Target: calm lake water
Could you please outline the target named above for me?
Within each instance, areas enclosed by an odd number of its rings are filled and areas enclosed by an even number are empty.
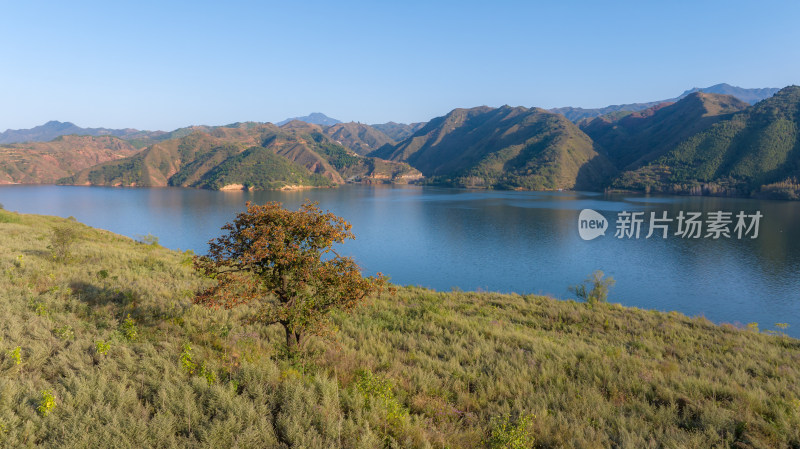
[[[132,237],[154,234],[165,247],[206,253],[208,240],[219,235],[221,226],[243,210],[246,201],[262,202],[278,200],[295,209],[308,197],[351,222],[357,240],[346,243],[340,252],[354,256],[367,273],[383,272],[399,285],[419,285],[441,290],[459,289],[548,294],[558,298],[571,298],[568,288],[599,268],[618,281],[609,296],[613,302],[650,309],[679,311],[692,316],[702,315],[716,322],[745,323],[757,321],[762,329],[772,329],[776,322],[789,323],[788,334],[800,337],[800,203],[726,198],[653,197],[572,192],[490,192],[411,186],[399,187],[348,185],[341,188],[287,192],[221,192],[174,188],[119,188],[47,186],[0,186],[0,201],[9,211],[74,217],[83,223]],[[762,213],[758,239],[683,239],[677,236],[645,239],[651,210],[675,219],[679,212],[716,211]],[[578,233],[578,213],[583,209],[593,209],[603,214],[611,225],[605,236],[589,241],[582,240]],[[614,238],[617,214],[622,211],[645,211],[645,223],[639,240]],[[670,235],[678,229],[673,221]]]

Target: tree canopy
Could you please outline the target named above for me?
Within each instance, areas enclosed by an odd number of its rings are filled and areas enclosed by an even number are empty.
[[[386,284],[386,278],[381,275],[364,277],[354,259],[336,254],[332,246],[354,238],[349,222],[331,213],[323,213],[314,202],[305,202],[298,211],[285,210],[280,202],[272,202],[259,206],[247,202],[247,209],[222,228],[227,233],[209,242],[210,250],[208,256],[194,257],[195,269],[216,280],[215,284],[196,296],[195,303],[213,307],[230,308],[254,302],[257,310],[251,320],[268,325],[278,323],[285,328],[287,347],[290,353],[296,351],[307,334],[319,334],[324,330],[329,312],[335,309],[349,311],[356,307],[370,294],[381,291]]]

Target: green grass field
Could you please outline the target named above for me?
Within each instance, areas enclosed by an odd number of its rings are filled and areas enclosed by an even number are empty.
[[[58,218],[0,212],[0,447],[265,447],[326,448],[426,447],[443,448],[496,447],[765,448],[800,447],[800,341],[783,336],[713,324],[704,319],[604,304],[589,304],[543,297],[398,288],[397,294],[375,298],[353,315],[334,315],[335,331],[327,339],[313,338],[303,356],[290,360],[285,357],[283,330],[241,324],[247,310],[210,310],[191,304],[191,297],[206,282],[192,271],[191,255],[140,242]],[[77,238],[64,260],[54,258],[53,228],[73,228]]]

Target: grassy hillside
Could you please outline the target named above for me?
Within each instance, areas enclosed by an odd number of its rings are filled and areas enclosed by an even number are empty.
[[[63,219],[0,212],[0,375],[0,446],[5,447],[467,447],[735,447],[776,448],[800,446],[800,341],[711,323],[702,319],[602,304],[592,305],[542,297],[481,293],[442,293],[416,288],[402,288],[393,296],[374,298],[354,315],[333,317],[339,330],[327,339],[312,340],[308,353],[293,361],[282,355],[282,330],[242,324],[247,310],[210,310],[189,304],[191,296],[205,283],[190,269],[190,255],[142,243]],[[77,238],[66,260],[53,259],[52,229],[73,229]]]
[[[0,146],[0,183],[53,183],[60,178],[71,175],[88,167],[109,161],[117,160],[134,154],[137,149],[130,143],[115,137],[105,136],[100,137],[68,135],[56,138],[49,142],[20,143]]]
[[[676,103],[664,103],[644,111],[631,113],[618,119],[611,117],[600,117],[582,125],[581,129],[608,152],[609,159],[621,170],[635,169],[659,157],[690,136],[707,129],[713,124],[747,108],[748,104],[728,95],[709,94],[697,92],[689,95]]]
[[[500,108],[483,107],[468,109],[457,109],[444,116],[432,120],[412,136],[395,146],[385,146],[369,155],[396,161],[405,161],[436,182],[468,187],[519,188],[532,190],[566,188],[591,188],[601,183],[615,171],[604,155],[595,151],[593,143],[578,127],[562,116],[539,109],[504,106]]]
[[[613,183],[615,187],[631,189],[686,193],[736,194],[740,195],[761,194],[783,195],[789,198],[798,193],[797,180],[800,176],[800,140],[797,135],[800,122],[800,86],[791,86],[781,90],[772,97],[717,123],[706,130],[691,136],[657,159],[641,168],[624,174]],[[783,190],[770,188],[781,185],[788,186]]]

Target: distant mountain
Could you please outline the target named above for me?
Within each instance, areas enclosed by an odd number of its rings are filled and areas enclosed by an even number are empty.
[[[596,151],[592,142],[577,126],[561,115],[548,112],[542,109],[504,106],[498,109],[484,106],[470,109],[456,109],[444,116],[433,119],[412,136],[393,146],[387,145],[373,152],[370,156],[396,161],[405,161],[436,182],[458,186],[521,189],[591,188],[601,184],[616,171],[606,157]]]
[[[58,137],[50,142],[32,142],[11,144],[0,146],[0,184],[17,183],[55,183],[59,178],[70,176],[79,171],[97,164],[128,157],[138,150],[128,142],[112,136],[79,136],[69,135]]]
[[[215,189],[273,189],[301,186],[332,186],[350,180],[373,182],[406,182],[420,178],[420,174],[406,164],[380,161],[355,155],[323,134],[321,126],[295,120],[278,127],[272,124],[241,123],[230,126],[196,130],[187,135],[170,139],[152,145],[130,157],[89,168],[58,182],[64,184],[128,186],[178,186]]]
[[[579,107],[563,107],[550,109],[549,111],[563,115],[570,120],[574,122],[578,122],[582,120],[620,112],[634,112],[644,110],[658,105],[665,102],[672,102],[673,100],[658,101],[643,103],[624,104],[618,105],[612,105],[601,108],[593,108],[587,109]]]
[[[0,134],[0,144],[6,144],[24,142],[48,142],[58,137],[65,135],[112,136],[119,137],[127,140],[132,139],[153,139],[165,134],[163,131],[142,131],[134,129],[82,128],[70,122],[49,121],[43,125],[28,129],[23,129],[15,130],[9,129]]]
[[[290,122],[295,120],[313,124],[325,126],[329,126],[341,123],[339,120],[329,117],[322,113],[318,112],[314,112],[307,116],[299,117],[288,118],[282,121],[277,123],[278,126],[282,126]]]
[[[800,86],[792,86],[782,89],[772,97],[731,115],[706,129],[691,136],[676,145],[657,159],[637,169],[623,173],[612,185],[617,188],[675,193],[724,195],[756,195],[781,198],[800,199],[800,101]]]
[[[323,132],[333,140],[358,154],[363,155],[375,150],[386,144],[394,144],[395,140],[391,138],[379,130],[372,126],[353,122],[347,123],[339,123],[325,128]]]
[[[388,122],[383,124],[373,124],[372,127],[382,132],[395,141],[400,141],[410,136],[423,127],[427,123],[423,122],[408,124],[392,122]]]
[[[738,87],[723,83],[705,88],[693,88],[684,92],[678,99],[682,98],[694,92],[701,92],[735,96],[740,100],[748,103],[752,105],[756,103],[772,96],[780,90],[779,88],[754,88],[750,89]]]
[[[727,95],[731,95],[742,101],[752,104],[770,97],[776,93],[779,89],[775,88],[741,88],[723,83],[704,88],[693,88],[686,91],[679,96],[674,98],[644,103],[637,103],[607,106],[602,108],[586,109],[578,107],[565,107],[550,109],[551,112],[562,114],[573,122],[577,122],[584,119],[590,119],[596,117],[613,113],[628,112],[635,112],[644,110],[666,102],[671,103],[675,102],[694,92],[701,92]]]
[[[659,157],[682,141],[694,134],[703,131],[715,123],[728,117],[732,114],[748,108],[748,104],[732,96],[694,92],[675,103],[663,103],[645,110],[628,114],[619,118],[604,116],[581,122],[580,128],[607,152],[608,158],[620,169],[629,169],[636,168]]]

